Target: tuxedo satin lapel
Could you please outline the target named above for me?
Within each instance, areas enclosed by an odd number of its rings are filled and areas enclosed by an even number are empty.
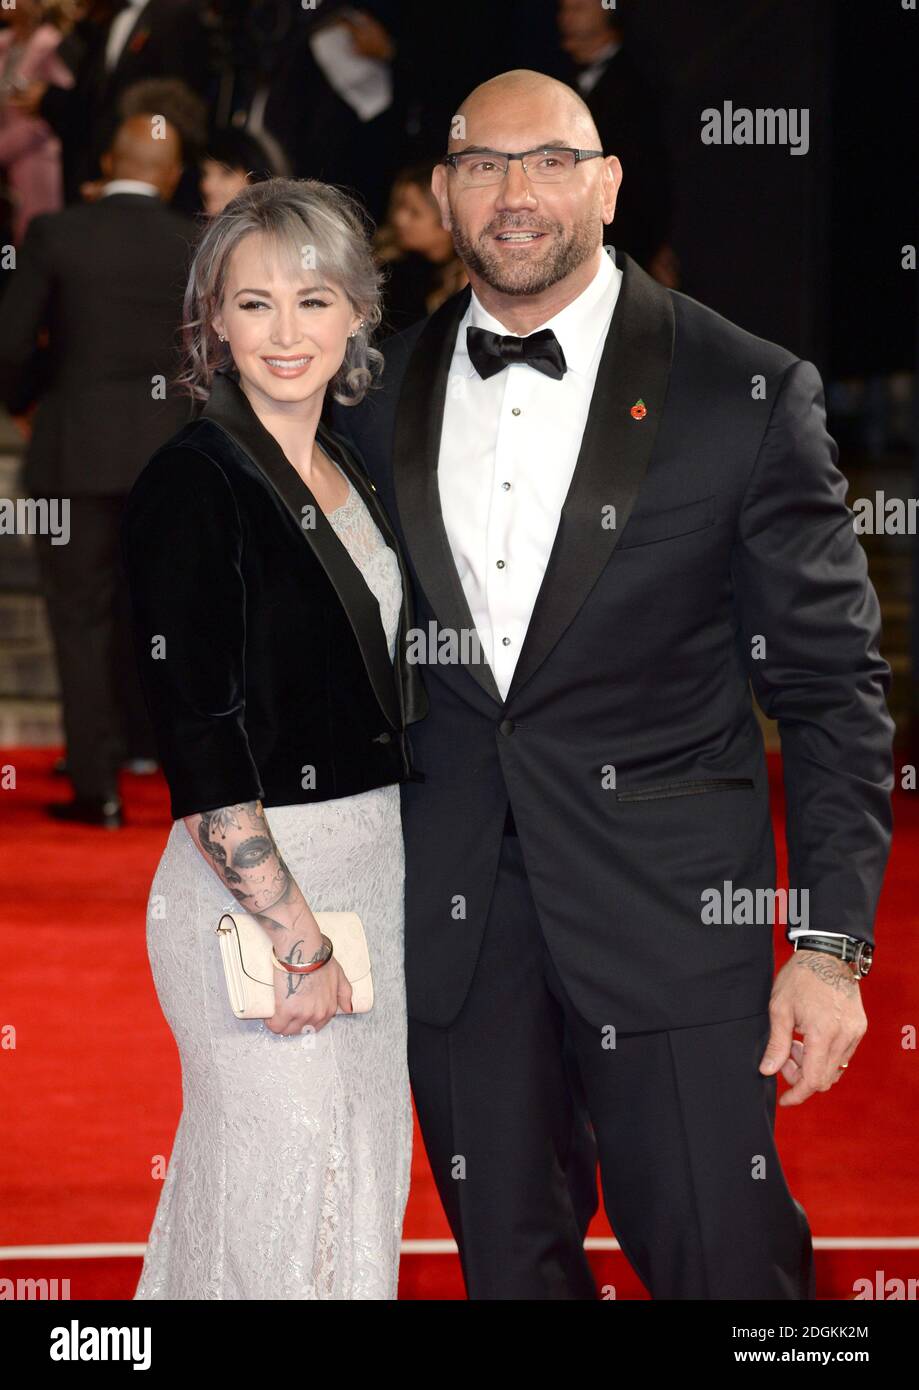
[[[576,615],[611,556],[634,505],[652,452],[666,396],[673,354],[674,316],[670,295],[628,255],[618,251],[616,261],[624,276],[600,361],[593,395],[572,480],[561,513],[557,533],[508,693],[509,702],[544,661]],[[608,529],[601,523],[607,506],[615,508],[615,527]],[[632,417],[631,408],[640,398],[647,412],[640,420]]]
[[[240,387],[228,376],[220,372],[214,376],[210,397],[201,415],[216,424],[244,451],[290,512],[305,543],[310,546],[330,580],[349,619],[380,706],[392,725],[399,728],[401,718],[397,687],[377,601],[313,495],[269,431],[262,425]],[[366,501],[375,494],[358,477],[358,469],[335,443],[330,433],[322,423],[317,431],[317,440],[343,469]],[[314,527],[305,527],[303,507],[313,507]],[[382,508],[375,501],[372,510],[375,521]]]
[[[464,632],[475,633],[475,626],[452,554],[441,511],[437,471],[448,374],[459,324],[469,304],[471,292],[468,287],[442,305],[431,317],[419,337],[404,373],[396,418],[393,449],[393,480],[402,529],[418,579],[441,628],[453,631],[460,643]],[[501,705],[503,701],[492,671],[483,654],[480,662],[463,664],[484,691]]]

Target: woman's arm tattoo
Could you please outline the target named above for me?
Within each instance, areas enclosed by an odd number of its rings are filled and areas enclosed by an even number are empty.
[[[268,927],[288,931],[306,906],[301,893],[275,843],[260,801],[256,800],[186,817],[185,822],[193,838],[218,875],[240,904]]]
[[[322,940],[311,955],[304,956],[304,942],[315,940],[316,923],[274,840],[259,799],[185,817],[185,823],[200,851],[238,902],[270,932],[286,934],[277,957],[293,964],[313,963],[322,958],[324,951]],[[286,972],[288,997],[297,992],[310,976]]]

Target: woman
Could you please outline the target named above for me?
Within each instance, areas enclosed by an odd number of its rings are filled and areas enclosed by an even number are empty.
[[[204,212],[209,218],[222,211],[226,204],[249,184],[261,181],[270,176],[269,161],[257,139],[246,131],[231,127],[217,132],[211,137],[200,163],[200,191]]]
[[[381,360],[368,338],[379,320],[378,277],[358,212],[344,193],[316,182],[273,179],[247,188],[207,225],[193,261],[185,299],[186,386],[207,406],[154,455],[127,498],[123,535],[141,672],[171,795],[173,824],[149,894],[146,940],[157,992],[181,1053],[184,1105],[137,1292],[136,1299],[388,1299],[396,1297],[400,1234],[409,1181],[412,1122],[407,1068],[403,960],[403,858],[398,783],[413,774],[406,726],[426,712],[418,672],[403,659],[411,590],[391,527],[362,466],[319,418],[325,393],[352,405],[363,396]],[[228,1003],[215,927],[226,909],[252,912],[274,945],[276,1010],[267,1021],[237,1021]],[[350,1015],[350,987],[319,931],[314,911],[357,910],[368,938],[375,999],[369,1013]]]
[[[431,191],[431,179],[434,163],[428,162],[403,169],[393,183],[387,219],[376,238],[377,259],[388,271],[384,291],[384,325],[389,331],[399,332],[433,312],[448,298],[463,288],[467,281],[463,264],[456,255],[451,231],[442,226],[439,207]]]
[[[37,111],[41,93],[47,85],[71,88],[75,77],[56,52],[63,36],[56,23],[64,7],[33,0],[19,0],[6,14],[7,27],[0,30],[0,165],[5,171],[13,201],[12,234],[15,245],[22,245],[29,222],[36,214],[60,210],[63,204],[60,140]]]

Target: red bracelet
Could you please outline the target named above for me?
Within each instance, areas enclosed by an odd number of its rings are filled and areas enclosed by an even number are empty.
[[[323,943],[327,946],[327,952],[321,961],[304,964],[294,964],[279,960],[272,945],[272,955],[275,966],[289,973],[304,974],[315,972],[326,964],[333,954],[333,943],[327,935],[321,934]]]

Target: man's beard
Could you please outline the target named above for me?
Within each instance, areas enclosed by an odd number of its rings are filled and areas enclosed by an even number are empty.
[[[541,293],[573,272],[597,249],[597,216],[591,215],[575,225],[567,242],[561,237],[561,224],[534,224],[532,219],[509,221],[484,229],[476,243],[472,242],[455,219],[451,219],[451,229],[456,251],[463,264],[499,293],[516,296],[533,296]],[[500,255],[488,246],[488,241],[495,233],[525,228],[556,234],[540,257],[523,256],[517,261],[500,259]]]

